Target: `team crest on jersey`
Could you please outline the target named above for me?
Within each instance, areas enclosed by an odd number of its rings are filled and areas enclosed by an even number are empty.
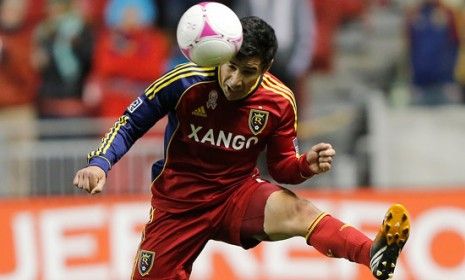
[[[249,127],[253,134],[256,135],[262,132],[266,125],[268,120],[269,112],[260,110],[253,109],[250,111],[249,118]]]
[[[209,98],[206,105],[207,107],[208,108],[214,110],[216,108],[217,104],[218,94],[216,90],[211,90],[209,94]]]
[[[154,252],[144,250],[140,250],[138,260],[138,270],[141,276],[145,276],[145,275],[149,274],[150,270],[152,269],[154,260],[155,254]]]

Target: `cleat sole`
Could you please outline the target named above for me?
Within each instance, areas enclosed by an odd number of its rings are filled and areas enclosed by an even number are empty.
[[[391,245],[395,242],[401,249],[406,242],[409,236],[410,229],[410,225],[408,215],[406,210],[401,204],[396,204],[391,206],[388,211],[383,222],[382,229],[387,239],[387,244]]]

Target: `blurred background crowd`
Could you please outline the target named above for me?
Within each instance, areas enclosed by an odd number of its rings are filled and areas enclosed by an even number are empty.
[[[332,173],[304,183],[309,187],[338,187],[342,188],[465,185],[465,176],[460,166],[464,153],[463,142],[465,131],[465,0],[300,0],[230,0],[221,2],[232,8],[239,16],[256,15],[265,19],[275,28],[280,46],[277,58],[271,71],[295,91],[300,116],[299,133],[302,150],[319,141],[333,142],[338,154]],[[177,21],[186,9],[200,1],[176,0],[0,0],[0,196],[47,195],[75,193],[71,183],[74,172],[85,164],[87,152],[98,144],[98,140],[136,96],[140,95],[146,86],[178,63],[185,61],[178,49],[175,39]],[[146,140],[137,143],[130,153],[111,173],[106,193],[145,192],[149,190],[151,161],[162,156],[162,124],[155,127]]]

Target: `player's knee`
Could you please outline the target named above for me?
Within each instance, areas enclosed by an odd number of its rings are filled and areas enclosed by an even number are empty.
[[[305,236],[307,232],[309,226],[314,219],[318,216],[321,211],[314,206],[310,201],[303,199],[299,198],[293,203],[291,210],[289,214],[288,224],[298,235]]]
[[[286,238],[294,236],[305,236],[309,225],[320,212],[316,207],[307,200],[298,197],[291,193],[291,194],[285,192],[276,195],[270,199],[269,204],[265,210],[265,231],[271,238],[276,237]]]

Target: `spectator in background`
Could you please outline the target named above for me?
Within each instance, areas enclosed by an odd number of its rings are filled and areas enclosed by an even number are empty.
[[[363,18],[365,16],[366,12],[371,4],[372,4],[377,1],[369,0],[341,0],[343,1],[338,1],[339,8],[341,13],[341,17],[342,21],[349,21],[351,20]],[[384,0],[379,0],[380,3]]]
[[[29,181],[29,164],[25,161],[12,162],[8,157],[14,153],[25,151],[36,135],[35,122],[35,111],[34,102],[36,95],[37,76],[32,67],[30,54],[32,49],[31,36],[34,26],[28,13],[30,1],[26,0],[0,0],[0,156],[0,183],[2,191],[11,190],[18,194],[23,194],[28,191]]]
[[[326,73],[332,71],[333,67],[334,47],[333,45],[335,33],[340,22],[340,17],[341,13],[339,0],[309,0],[315,11],[316,31],[315,44],[311,68],[312,71],[318,71]]]
[[[236,13],[241,17],[251,15],[258,16],[271,24],[274,27],[278,41],[279,48],[275,60],[272,65],[270,72],[275,75],[294,92],[298,104],[305,105],[306,93],[301,87],[301,83],[307,75],[307,71],[310,67],[315,45],[316,29],[316,24],[314,14],[313,5],[307,0],[281,1],[283,0],[234,0],[233,7]],[[303,112],[304,108],[300,107],[298,111]]]
[[[423,0],[407,13],[407,39],[412,78],[412,104],[417,105],[427,105],[431,106],[438,105],[456,103],[460,101],[460,96],[458,88],[454,80],[454,72],[459,44],[455,18],[452,11],[437,0]]]
[[[19,112],[11,116],[14,120],[18,117],[27,115],[27,118],[32,117],[33,107],[32,105],[36,94],[36,85],[37,79],[31,64],[31,59],[30,55],[32,48],[31,36],[33,27],[27,20],[27,10],[29,1],[25,0],[2,0],[0,3],[0,114],[5,114],[7,110],[11,112]]]
[[[308,0],[314,8],[316,25],[316,36],[314,46],[315,44],[312,61],[311,72],[316,71],[323,74],[331,72],[333,69],[333,61],[335,52],[334,43],[335,36],[340,26],[346,23],[363,19],[371,1],[363,0]]]
[[[94,56],[94,63],[89,90],[86,94],[86,98],[96,106],[105,102],[105,106],[98,106],[98,114],[102,117],[114,117],[119,116],[138,94],[146,88],[149,83],[161,75],[166,69],[167,62],[169,58],[170,46],[168,38],[161,30],[154,28],[153,24],[156,17],[157,10],[152,1],[148,0],[109,0],[105,12],[106,27],[98,39]]]
[[[40,117],[45,118],[76,117],[82,117],[87,116],[89,112],[82,100],[82,90],[84,82],[89,72],[93,48],[93,36],[92,31],[78,11],[73,9],[72,0],[48,0],[46,6],[47,16],[39,25],[35,33],[35,40],[36,48],[34,54],[34,64],[40,72],[41,78],[38,105]]]
[[[93,32],[97,37],[99,32],[104,26],[104,11],[107,1],[108,0],[72,0],[73,4],[73,9],[80,11],[81,15],[87,23],[92,26]]]
[[[455,70],[456,78],[461,88],[461,92],[462,102],[465,102],[465,3],[462,3],[462,6],[458,9],[459,19],[458,26],[460,47],[459,48],[459,52],[458,59]]]

